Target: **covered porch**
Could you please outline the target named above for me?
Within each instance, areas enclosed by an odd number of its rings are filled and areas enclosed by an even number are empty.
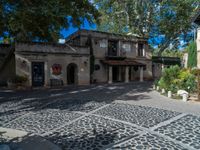
[[[102,60],[102,61],[106,66],[107,64],[108,72],[108,83],[110,84],[114,82],[123,82],[127,83],[131,81],[138,80],[141,82],[145,81],[144,80],[144,71],[146,67],[146,65],[131,59],[127,59],[123,60]],[[138,74],[139,71],[139,76]]]

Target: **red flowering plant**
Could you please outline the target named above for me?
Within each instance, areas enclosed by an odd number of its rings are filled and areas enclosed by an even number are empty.
[[[52,65],[52,74],[55,75],[60,75],[62,72],[62,66],[59,64],[56,64]]]

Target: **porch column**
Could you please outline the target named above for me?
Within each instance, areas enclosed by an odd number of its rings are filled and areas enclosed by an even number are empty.
[[[125,71],[125,83],[128,83],[129,81],[129,66],[126,66]]]
[[[121,70],[121,66],[119,66],[119,70],[118,81],[121,81],[122,79],[121,73],[122,75]]]
[[[198,28],[197,31],[197,37],[196,41],[197,47],[197,66],[199,70],[200,68],[200,28]]]
[[[164,68],[164,64],[161,64],[162,71],[163,71],[165,67]]]
[[[113,79],[111,78],[113,78],[112,67],[113,66],[109,66],[109,70],[108,79],[108,83],[111,84],[112,84]]]
[[[139,67],[140,71],[140,82],[143,82],[143,67]]]

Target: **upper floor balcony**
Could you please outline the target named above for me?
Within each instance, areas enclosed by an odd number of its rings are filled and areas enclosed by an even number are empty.
[[[113,51],[108,49],[108,50],[105,55],[105,58],[108,60],[122,60],[126,59],[126,53],[125,52],[120,50],[116,51]]]

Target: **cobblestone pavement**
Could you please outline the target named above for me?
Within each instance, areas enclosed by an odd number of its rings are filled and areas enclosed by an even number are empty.
[[[59,89],[37,90],[25,92],[4,91],[0,91],[0,126],[14,129],[23,130],[38,135],[42,136],[54,143],[58,145],[65,150],[72,149],[76,150],[121,149],[125,150],[134,149],[151,149],[172,150],[187,149],[191,150],[196,149],[200,149],[200,116],[181,112],[168,109],[158,108],[147,106],[142,106],[125,103],[130,100],[130,93],[134,94],[132,99],[144,101],[153,97],[151,94],[151,82],[145,82],[143,83],[116,84],[110,85],[105,85],[81,87],[74,87]],[[116,103],[117,98],[124,102]],[[140,93],[139,97],[134,93]],[[147,94],[143,94],[145,91]]]

